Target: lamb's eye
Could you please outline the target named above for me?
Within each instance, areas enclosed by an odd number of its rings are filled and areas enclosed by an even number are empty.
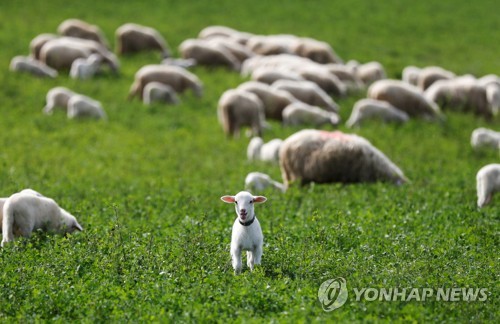
[[[250,201],[250,204],[254,203],[252,202],[254,201]]]
[[[238,203],[239,202],[235,201],[235,204],[238,205]]]

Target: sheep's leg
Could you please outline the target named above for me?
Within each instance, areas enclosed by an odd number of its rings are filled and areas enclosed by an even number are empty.
[[[237,247],[231,249],[232,265],[234,269],[234,273],[237,274],[241,273],[242,266],[241,255],[241,248]]]
[[[253,255],[253,260],[255,265],[260,265],[261,263],[261,258],[263,253],[262,246],[263,245],[257,245],[254,250]]]
[[[247,265],[250,269],[251,270],[253,271],[254,267],[254,253],[250,251],[247,251]]]

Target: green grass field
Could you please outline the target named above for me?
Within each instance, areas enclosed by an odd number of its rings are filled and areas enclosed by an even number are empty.
[[[500,130],[498,119],[489,123],[474,116],[448,113],[444,124],[413,120],[401,126],[370,123],[355,132],[369,139],[403,170],[412,183],[400,187],[384,184],[294,186],[285,194],[266,190],[268,202],[256,208],[265,236],[263,263],[257,270],[234,277],[228,252],[235,209],[219,200],[220,196],[242,191],[244,178],[250,171],[262,171],[280,180],[279,167],[246,161],[247,138],[227,140],[217,122],[216,105],[222,92],[246,80],[228,69],[193,68],[205,85],[205,95],[200,99],[187,92],[179,106],[144,106],[140,101],[125,101],[134,73],[143,65],[161,61],[157,52],[121,58],[120,76],[106,74],[89,81],[73,81],[65,73],[51,81],[8,71],[10,58],[27,53],[30,40],[40,33],[53,32],[65,18],[77,17],[99,25],[113,45],[115,28],[130,21],[158,28],[177,56],[177,45],[209,25],[219,24],[258,34],[287,33],[328,41],[342,58],[381,62],[391,78],[399,78],[405,65],[438,65],[460,74],[500,74],[500,24],[497,1],[366,1],[362,0],[269,2],[265,1],[120,1],[4,0],[0,2],[0,114],[0,196],[4,197],[29,186],[52,198],[78,218],[85,231],[66,237],[38,233],[0,250],[0,322],[196,322],[200,321],[229,322],[355,322],[360,321],[433,322],[499,322],[499,223],[500,199],[479,211],[476,206],[475,174],[483,165],[499,161],[498,151],[473,152],[469,143],[472,129],[482,126]],[[369,288],[487,288],[487,301],[372,301],[355,299],[354,289]],[[101,101],[110,121],[69,121],[64,114],[42,115],[46,91],[60,84]],[[317,297],[321,283],[339,277],[346,278],[349,296],[344,307],[325,313]],[[265,133],[264,139],[285,138],[300,128],[284,128],[272,121],[273,129]],[[347,120],[354,102],[365,95],[361,93],[340,101],[342,119]]]

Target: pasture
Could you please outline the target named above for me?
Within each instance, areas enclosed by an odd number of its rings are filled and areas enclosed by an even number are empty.
[[[125,100],[135,72],[143,65],[161,61],[157,52],[120,57],[120,75],[104,74],[88,81],[71,80],[65,72],[53,80],[8,71],[9,60],[16,55],[27,55],[30,39],[41,33],[54,32],[61,21],[74,16],[100,26],[112,44],[115,29],[123,23],[134,22],[154,27],[166,38],[175,56],[182,40],[195,37],[203,27],[219,24],[258,34],[289,33],[327,41],[344,60],[381,61],[390,78],[400,78],[403,67],[437,65],[460,74],[500,74],[500,24],[497,1],[468,1],[292,1],[280,4],[262,0],[246,1],[119,1],[5,0],[0,3],[0,115],[0,196],[5,197],[24,188],[32,188],[54,199],[79,219],[85,231],[67,237],[38,234],[0,250],[0,321],[165,322],[195,322],[201,320],[219,322],[325,322],[382,321],[415,322],[498,322],[499,230],[500,198],[481,210],[476,207],[475,173],[485,164],[498,162],[498,151],[472,151],[469,134],[478,126],[500,130],[498,118],[490,123],[470,114],[447,113],[444,124],[413,120],[404,125],[386,125],[375,122],[353,131],[371,141],[403,170],[412,183],[399,187],[382,183],[371,184],[294,186],[285,194],[269,190],[262,193],[269,200],[256,208],[264,234],[263,264],[256,271],[234,276],[228,253],[235,208],[220,201],[220,196],[240,192],[247,172],[261,171],[280,181],[280,167],[245,160],[248,138],[226,139],[217,121],[216,108],[220,94],[246,80],[236,73],[223,68],[196,67],[192,70],[206,85],[202,99],[186,92],[179,106],[145,106],[139,101]],[[353,288],[487,288],[486,301],[380,301],[356,300]],[[46,91],[60,84],[101,101],[110,121],[105,122],[68,120],[64,114],[42,115]],[[316,295],[322,282],[339,277],[346,278],[349,296],[344,307],[325,313]],[[271,123],[272,129],[264,133],[264,139],[285,138],[301,128]],[[338,101],[345,122],[355,101],[366,94],[359,93]],[[342,124],[338,129],[351,132]]]

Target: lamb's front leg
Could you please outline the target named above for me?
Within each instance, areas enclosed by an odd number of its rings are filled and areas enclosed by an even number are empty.
[[[231,252],[232,264],[234,271],[235,275],[241,273],[242,266],[241,255],[241,249],[242,248],[234,246],[236,247],[231,246]]]
[[[247,265],[250,269],[252,272],[254,268],[254,252],[250,251],[247,251]]]

